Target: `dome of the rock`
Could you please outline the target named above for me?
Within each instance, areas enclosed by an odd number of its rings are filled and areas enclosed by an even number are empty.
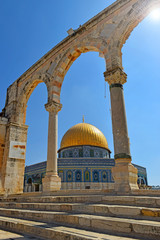
[[[63,137],[61,142],[60,149],[61,150],[68,147],[78,146],[82,146],[86,145],[100,147],[104,148],[108,150],[109,150],[107,141],[104,135],[99,129],[92,125],[87,123],[80,123],[76,125],[75,125],[68,130]]]
[[[61,189],[67,190],[68,189],[114,189],[114,180],[112,174],[112,169],[115,165],[115,160],[111,156],[111,151],[109,150],[107,141],[105,137],[101,131],[93,125],[84,122],[76,125],[70,128],[64,135],[61,141],[60,149],[58,151],[58,174],[61,179]],[[47,162],[43,162],[37,164],[26,167],[25,176],[25,191],[27,192],[33,189],[37,192],[37,187],[40,191],[42,188],[42,180],[46,173],[47,166]],[[142,180],[147,186],[147,174],[145,168],[137,165],[133,165],[138,169],[138,180],[141,184]]]

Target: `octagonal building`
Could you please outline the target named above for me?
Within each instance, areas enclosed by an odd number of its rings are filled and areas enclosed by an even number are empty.
[[[114,159],[110,157],[111,152],[108,146],[108,143],[103,133],[99,129],[92,125],[84,122],[73,126],[65,133],[61,141],[60,148],[58,151],[58,173],[61,178],[62,184],[62,189],[114,189],[114,182],[111,171],[115,163]],[[37,164],[26,166],[25,171],[24,192],[38,191],[42,191],[42,179],[45,175],[46,169],[46,162],[42,162]],[[147,185],[147,177],[146,168],[133,164],[138,170],[138,179],[139,183],[143,183]]]

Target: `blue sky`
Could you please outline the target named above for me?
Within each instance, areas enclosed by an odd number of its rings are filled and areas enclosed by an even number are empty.
[[[61,0],[57,1],[53,0],[29,0],[27,1],[15,0],[0,1],[0,25],[1,33],[0,44],[1,60],[0,69],[1,83],[0,108],[4,108],[7,87],[11,84],[25,71],[48,51],[67,36],[67,30],[71,27],[75,29],[115,1],[98,0]],[[123,67],[128,76],[127,82],[124,86],[124,91],[128,128],[131,145],[131,153],[133,162],[147,168],[149,184],[154,186],[160,184],[159,170],[160,166],[159,144],[160,126],[160,96],[159,92],[160,86],[159,68],[160,64],[160,30],[160,20],[155,20],[149,15],[134,30],[127,41],[122,50],[123,54]],[[110,101],[108,84],[106,87],[106,99],[105,96],[105,84],[103,74],[105,70],[105,64],[104,59],[99,57],[97,53],[90,52],[81,55],[73,64],[66,75],[64,81],[61,94],[61,102],[64,106],[59,114],[59,136],[58,145],[65,132],[72,126],[82,121],[82,116],[85,115],[85,121],[94,125],[100,129],[106,137],[113,156],[114,156],[112,131],[110,108]],[[27,165],[46,160],[47,150],[48,114],[44,108],[44,105],[47,101],[47,91],[45,86],[42,82],[35,90],[31,96],[28,103],[26,124],[29,124],[26,161]]]

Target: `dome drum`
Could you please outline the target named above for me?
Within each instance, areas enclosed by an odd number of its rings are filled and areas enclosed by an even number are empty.
[[[110,151],[104,148],[99,147],[89,146],[85,145],[87,146],[74,146],[65,148],[61,150],[59,150],[58,155],[59,158],[91,158],[110,158]]]

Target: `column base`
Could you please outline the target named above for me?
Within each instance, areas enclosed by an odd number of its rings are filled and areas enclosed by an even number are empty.
[[[115,167],[112,168],[112,173],[115,183],[115,191],[119,193],[126,193],[130,192],[130,191],[135,189],[139,189],[137,183],[137,178],[138,178],[137,174],[138,170],[131,164],[131,159],[119,159],[115,160]]]
[[[53,191],[57,191],[61,189],[61,178],[57,175],[46,174],[46,175],[42,180],[43,192],[47,193],[48,191],[48,193]]]

